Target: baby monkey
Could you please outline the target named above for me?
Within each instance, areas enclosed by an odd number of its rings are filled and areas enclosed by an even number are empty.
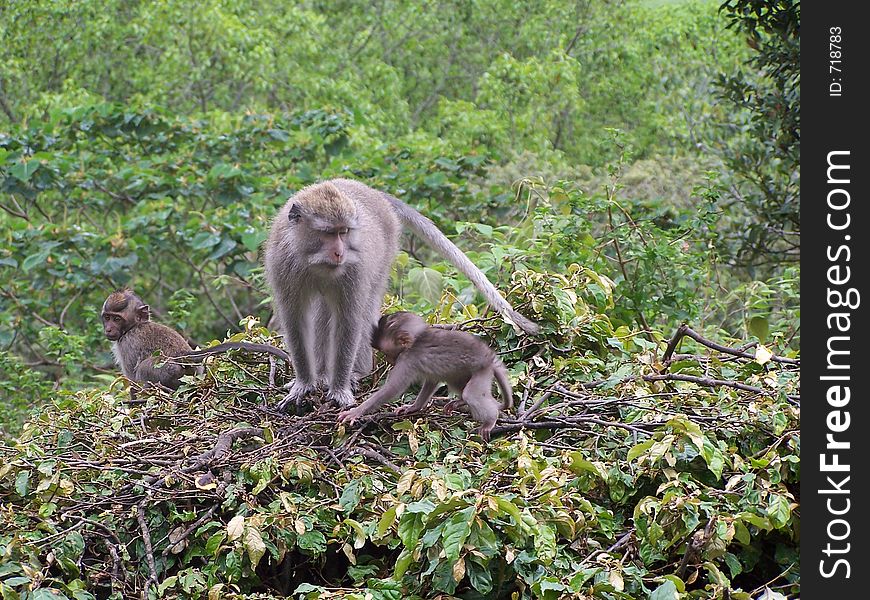
[[[421,389],[414,403],[398,407],[396,413],[403,415],[419,411],[425,407],[442,381],[459,397],[445,405],[446,411],[466,403],[472,416],[480,424],[479,435],[488,442],[501,408],[512,408],[512,388],[504,365],[484,342],[467,332],[434,328],[427,325],[419,315],[404,311],[382,316],[372,335],[372,346],[384,353],[388,361],[394,365],[383,387],[357,407],[341,412],[338,416],[338,422],[351,424],[360,417],[375,410],[386,402],[401,395],[413,383],[422,382]],[[505,406],[495,400],[492,394],[492,382],[495,377]]]
[[[101,320],[105,337],[112,342],[112,349],[116,362],[126,377],[132,381],[148,384],[158,384],[171,389],[178,389],[181,384],[181,377],[193,371],[190,362],[198,362],[209,356],[231,350],[268,353],[283,359],[290,365],[290,356],[284,350],[266,344],[243,342],[227,342],[195,352],[182,335],[170,327],[151,321],[149,305],[129,289],[121,289],[109,295],[101,310]]]

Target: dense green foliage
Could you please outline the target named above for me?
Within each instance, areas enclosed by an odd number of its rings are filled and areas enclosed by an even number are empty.
[[[580,1],[358,2],[47,0],[0,0],[0,441],[0,598],[44,598],[50,589],[74,598],[164,594],[168,597],[258,597],[295,591],[302,597],[617,598],[745,598],[771,588],[797,593],[799,376],[791,358],[799,355],[799,71],[799,2]],[[394,194],[430,217],[544,333],[538,340],[520,337],[481,304],[470,284],[411,237],[404,240],[385,306],[409,308],[440,322],[461,322],[500,349],[523,403],[489,448],[469,438],[472,424],[457,416],[401,421],[379,414],[364,431],[336,429],[331,408],[294,418],[268,410],[281,397],[265,366],[234,355],[214,362],[173,399],[157,393],[130,405],[96,318],[105,295],[123,284],[135,288],[161,320],[200,344],[230,336],[276,343],[259,252],[276,209],[300,186],[333,176],[353,177]],[[666,342],[681,323],[739,353],[721,354],[687,337],[666,361]],[[209,454],[232,431],[241,432],[219,458]],[[381,369],[360,394],[377,386]]]
[[[734,200],[742,205],[746,212],[738,212],[730,236],[737,263],[761,268],[762,273],[776,270],[782,262],[799,260],[800,239],[799,163],[800,159],[800,3],[796,0],[729,0],[722,5],[722,10],[729,18],[731,26],[745,33],[749,43],[755,51],[746,68],[722,78],[718,85],[723,97],[734,105],[748,109],[744,118],[735,120],[732,134],[725,143],[722,154],[729,171],[729,183],[734,187]]]
[[[335,428],[335,408],[324,406],[302,417],[281,415],[269,408],[282,396],[267,367],[235,359],[212,361],[204,377],[191,377],[177,396],[151,395],[142,403],[128,405],[124,387],[81,392],[57,403],[27,425],[15,447],[4,451],[0,476],[2,547],[7,578],[0,589],[54,588],[73,598],[130,597],[150,588],[152,596],[265,598],[251,593],[267,590],[300,598],[511,598],[722,598],[747,599],[775,577],[784,590],[795,589],[798,579],[796,491],[799,481],[798,408],[789,400],[799,382],[793,365],[773,362],[763,346],[744,358],[711,352],[688,340],[662,366],[656,343],[613,326],[603,312],[613,301],[607,280],[575,266],[567,276],[517,278],[517,288],[540,313],[547,335],[532,342],[485,320],[475,327],[503,350],[524,399],[494,432],[504,434],[485,447],[468,433],[472,423],[434,411],[408,420],[386,412],[365,420],[362,429]],[[269,332],[248,319],[245,335],[262,341]],[[580,382],[598,368],[607,377],[584,388]]]

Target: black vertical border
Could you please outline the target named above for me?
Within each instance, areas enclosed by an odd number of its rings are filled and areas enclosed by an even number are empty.
[[[866,597],[870,586],[865,565],[865,552],[870,546],[866,525],[870,511],[865,483],[870,473],[870,440],[866,392],[869,371],[863,363],[870,354],[866,314],[870,307],[870,291],[867,287],[870,239],[867,185],[870,173],[867,157],[867,117],[868,97],[864,89],[868,80],[870,24],[862,14],[867,14],[864,2],[809,2],[802,7],[801,40],[801,221],[802,225],[801,276],[801,481],[800,500],[801,594],[806,600]],[[850,402],[839,408],[829,405],[826,394],[833,383],[820,378],[833,373],[827,369],[828,337],[848,335],[848,362],[852,368],[837,372],[849,376]],[[830,307],[827,298],[829,288],[844,290],[852,286],[861,293],[860,304],[856,309]],[[838,155],[837,162],[850,164],[848,185],[828,183],[828,154],[834,151],[849,151],[848,157]],[[841,27],[841,73],[831,71],[831,28]],[[828,329],[828,316],[835,312],[850,312],[851,329],[848,334]],[[834,188],[847,189],[850,199],[848,208],[837,212],[828,208],[828,195]],[[851,269],[851,279],[847,284],[832,286],[827,269],[836,264]],[[848,473],[827,473],[821,471],[820,458],[825,453],[829,464],[836,452],[840,463],[851,465]],[[842,420],[845,414],[831,415],[836,410],[849,412],[850,425],[846,431],[833,434],[828,427],[828,418]],[[847,211],[851,220],[849,228],[838,232],[829,227],[827,220],[829,212],[841,224]],[[829,432],[839,441],[849,442],[850,448],[838,451],[825,448]],[[836,262],[828,257],[844,244],[851,249],[851,261],[845,262],[845,251]],[[827,476],[848,493],[831,494],[824,491],[834,489]],[[831,513],[827,504],[830,498],[834,510],[850,509],[840,516]],[[836,97],[833,82],[842,85],[841,95]],[[834,193],[835,202],[843,203],[844,194]],[[841,563],[834,569],[837,558],[846,560],[850,569]],[[829,547],[841,553],[825,552]],[[843,475],[851,477],[844,485]]]

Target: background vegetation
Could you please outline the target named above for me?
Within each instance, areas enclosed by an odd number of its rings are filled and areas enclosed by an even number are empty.
[[[799,354],[799,2],[557,1],[282,2],[267,0],[0,2],[0,437],[5,440],[0,478],[0,597],[257,596],[294,593],[301,597],[624,598],[734,598],[798,594],[799,378],[793,359]],[[379,415],[365,430],[337,431],[328,406],[300,419],[271,413],[284,376],[238,357],[216,362],[173,400],[157,395],[129,406],[96,317],[107,292],[128,284],[148,301],[160,319],[201,344],[231,336],[270,340],[274,334],[259,252],[275,210],[300,186],[331,176],[350,176],[391,192],[431,217],[546,333],[538,340],[519,337],[478,303],[469,285],[412,238],[406,238],[386,304],[418,311],[436,321],[461,322],[500,349],[523,402],[490,447],[480,447],[461,416],[404,420]],[[695,334],[667,347],[682,322]]]

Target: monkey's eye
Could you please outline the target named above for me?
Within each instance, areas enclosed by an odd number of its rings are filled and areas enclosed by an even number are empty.
[[[345,235],[349,233],[349,228],[345,227],[337,230],[337,234],[340,235]]]

